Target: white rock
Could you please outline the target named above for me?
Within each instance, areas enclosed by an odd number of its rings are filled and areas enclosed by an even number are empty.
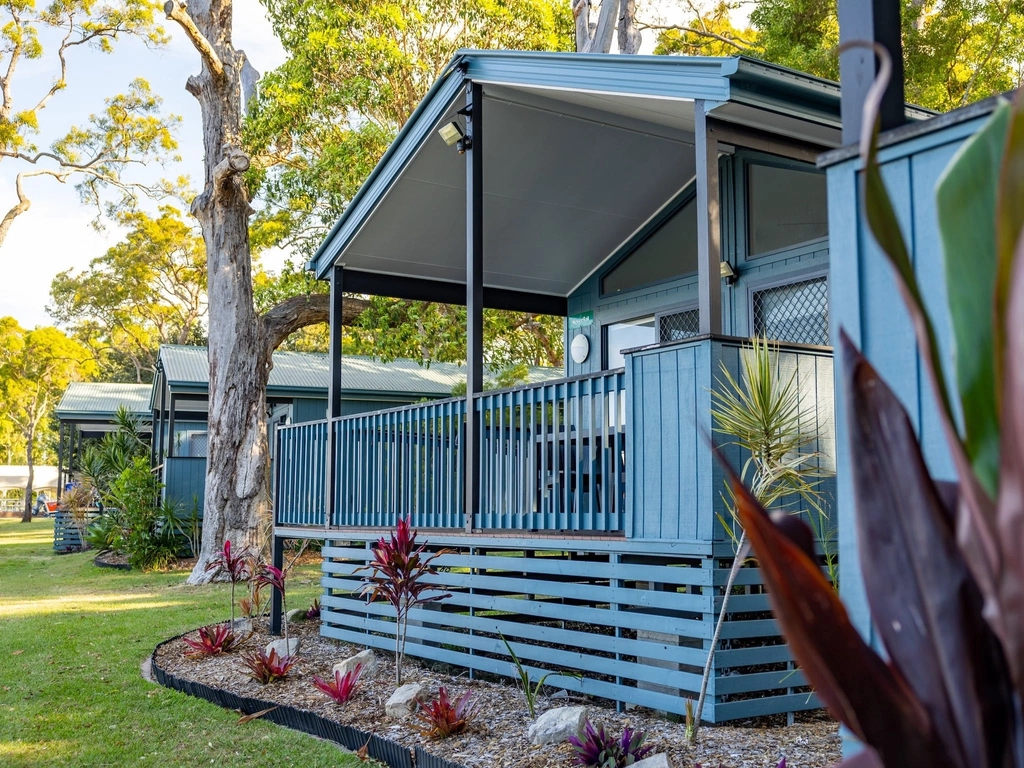
[[[299,638],[290,638],[287,641],[283,638],[270,642],[266,647],[265,652],[268,656],[272,650],[275,650],[279,656],[296,656],[299,651],[301,643]]]
[[[374,674],[377,670],[378,666],[378,661],[372,649],[367,649],[333,665],[333,672],[340,672],[342,676],[351,670],[355,669],[357,665],[362,665],[362,670],[359,677],[364,678]]]
[[[672,768],[666,753],[658,753],[633,764],[632,768]]]
[[[409,683],[398,688],[387,702],[385,707],[387,715],[391,718],[402,719],[408,718],[415,710],[417,706],[417,701],[422,699],[425,694],[423,686],[418,683]]]
[[[253,621],[249,618],[236,618],[232,626],[233,631],[240,634],[247,634],[253,632]]]
[[[551,694],[549,697],[552,700],[561,700],[568,699],[569,695],[567,690],[561,689]]]
[[[531,724],[528,731],[528,736],[532,744],[539,745],[562,743],[570,736],[576,735],[582,728],[586,715],[586,708],[581,705],[571,707],[562,707],[546,711]]]
[[[293,609],[287,612],[286,616],[287,622],[295,622],[304,621],[306,618],[306,609],[296,608],[298,609]]]

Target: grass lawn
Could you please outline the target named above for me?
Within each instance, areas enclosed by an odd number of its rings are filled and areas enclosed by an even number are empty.
[[[0,766],[119,766],[123,765],[192,766],[358,766],[358,759],[331,744],[259,720],[237,726],[238,715],[200,700],[147,683],[140,676],[140,664],[160,641],[203,624],[228,618],[228,586],[186,587],[183,574],[144,574],[96,568],[92,563],[93,552],[59,556],[52,554],[52,521],[36,520],[26,525],[10,519],[0,519]],[[294,572],[289,605],[305,606],[318,592],[319,569],[310,567]]]

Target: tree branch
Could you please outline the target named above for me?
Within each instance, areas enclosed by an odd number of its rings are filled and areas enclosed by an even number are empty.
[[[263,342],[269,359],[271,353],[285,341],[289,335],[305,327],[320,323],[328,323],[330,319],[330,298],[328,294],[309,294],[290,298],[270,309],[260,317]],[[367,299],[351,296],[345,296],[343,303],[342,325],[350,325],[371,305]]]
[[[224,157],[220,160],[214,168],[213,175],[213,182],[215,186],[219,186],[226,178],[232,175],[243,173],[249,169],[250,165],[250,159],[248,155],[238,147],[231,145],[224,146]]]
[[[754,43],[738,37],[734,38],[728,37],[714,32],[706,28],[699,29],[682,25],[663,25],[638,21],[637,24],[637,29],[666,30],[677,30],[684,33],[688,33],[700,37],[716,40],[724,44],[729,45],[741,51],[745,51],[754,47]]]
[[[178,23],[182,28],[200,54],[209,69],[216,77],[220,78],[224,77],[224,64],[210,42],[197,27],[194,21],[188,13],[185,4],[179,0],[167,0],[164,6],[166,17]]]

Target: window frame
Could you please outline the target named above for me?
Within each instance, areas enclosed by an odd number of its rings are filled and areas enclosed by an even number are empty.
[[[750,234],[750,206],[751,186],[749,182],[749,167],[754,166],[762,166],[815,174],[823,177],[827,175],[813,166],[796,160],[759,153],[754,156],[744,156],[740,158],[738,180],[741,189],[737,199],[738,224],[736,233],[742,246],[742,263],[754,265],[764,263],[765,259],[816,243],[829,243],[829,234],[818,238],[814,238],[779,248],[754,254],[752,250]]]
[[[821,278],[825,279],[826,293],[826,300],[830,318],[832,305],[831,298],[831,286],[830,271],[827,265],[817,265],[817,266],[789,271],[784,275],[768,275],[764,279],[751,281],[746,284],[747,337],[754,338],[755,324],[754,293],[784,287]],[[769,339],[778,343],[810,347],[832,349],[831,345],[819,345],[781,340]],[[829,322],[829,332],[831,340],[831,322]]]

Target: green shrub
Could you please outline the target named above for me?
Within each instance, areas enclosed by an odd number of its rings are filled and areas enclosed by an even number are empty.
[[[165,568],[175,561],[183,549],[183,544],[174,510],[169,505],[158,502],[162,486],[151,472],[147,458],[137,456],[113,481],[107,494],[110,505],[118,510],[122,522],[119,548],[124,551],[132,567],[144,570]]]

